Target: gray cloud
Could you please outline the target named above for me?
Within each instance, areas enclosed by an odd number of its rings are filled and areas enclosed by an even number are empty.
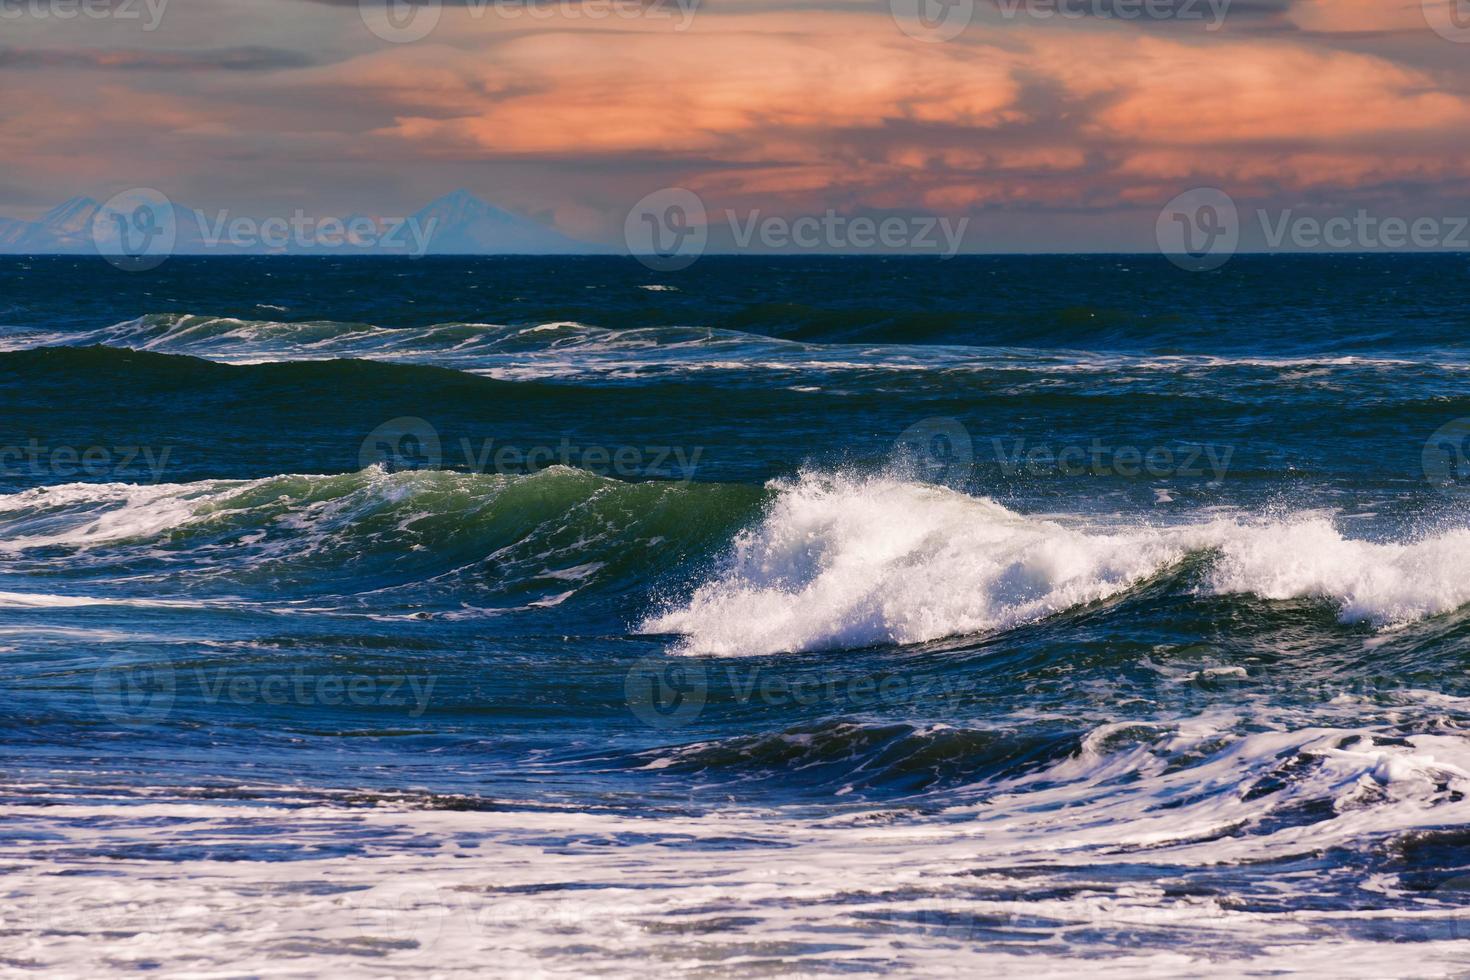
[[[315,63],[310,57],[300,53],[265,47],[244,47],[182,51],[96,48],[72,50],[0,47],[0,69],[88,69],[122,71],[193,72],[210,71],[269,71],[307,67]]]

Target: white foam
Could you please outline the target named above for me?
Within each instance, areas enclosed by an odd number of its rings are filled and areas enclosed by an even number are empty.
[[[227,517],[235,512],[257,508],[274,520],[306,531],[313,520],[325,524],[335,508],[347,509],[366,501],[400,499],[434,483],[441,471],[419,471],[391,474],[378,465],[355,473],[332,475],[283,475],[250,480],[212,480],[175,484],[74,483],[38,488],[0,497],[0,553],[16,553],[36,548],[64,547],[83,551],[154,539],[170,531]],[[311,500],[311,491],[336,483],[336,494],[325,499]],[[276,485],[280,490],[274,500],[258,499],[251,495]],[[484,485],[493,486],[507,481],[493,477]],[[442,479],[474,479],[456,475]]]
[[[738,536],[724,571],[698,589],[687,604],[652,616],[641,625],[645,631],[686,634],[685,652],[724,655],[849,648],[885,643],[915,643],[953,635],[1004,629],[1118,593],[1185,555],[1180,544],[1154,531],[1091,535],[1050,522],[1025,518],[990,500],[892,478],[808,474],[791,483],[776,484],[777,495],[760,525]]]
[[[103,597],[73,596],[44,593],[23,593],[0,591],[0,608],[20,608],[43,609],[78,608],[101,606],[137,608],[201,608],[213,604],[206,600],[192,601],[157,599],[123,599]]]
[[[1216,592],[1247,592],[1269,599],[1317,597],[1338,603],[1344,621],[1366,621],[1386,626],[1450,612],[1470,602],[1470,530],[1457,529],[1413,543],[1377,543],[1348,539],[1325,518],[1238,529],[1219,542],[1221,551],[1208,580]]]
[[[108,975],[128,966],[170,975],[484,974],[488,953],[501,973],[627,976],[712,970],[730,976],[831,973],[835,963],[911,976],[1223,975],[1397,976],[1453,976],[1463,972],[1462,878],[1429,892],[1409,873],[1356,871],[1351,861],[1284,869],[1263,863],[1379,845],[1385,836],[1462,826],[1470,816],[1470,750],[1461,736],[1416,735],[1376,745],[1370,730],[1249,725],[1242,735],[1236,718],[1201,716],[1159,724],[1130,738],[1115,725],[1096,729],[1069,760],[995,784],[979,801],[932,814],[859,808],[817,819],[798,808],[760,811],[726,806],[704,815],[642,816],[562,807],[418,810],[410,800],[349,807],[287,790],[239,801],[124,797],[113,803],[98,784],[74,801],[43,794],[44,806],[21,804],[26,785],[8,785],[0,814],[9,832],[0,848],[8,872],[0,909],[10,955],[41,971],[68,976]],[[1379,900],[1323,906],[1322,897],[1357,872]],[[1139,865],[1168,868],[1167,882],[1140,878]],[[1409,946],[1402,942],[1415,927],[1438,932]]]
[[[221,487],[244,485],[214,483],[140,485],[128,484],[70,484],[35,489],[0,497],[0,518],[4,518],[6,534],[0,535],[0,553],[50,546],[88,547],[135,538],[147,538],[188,521],[197,511],[199,497]]]
[[[1470,530],[1456,529],[1412,543],[1378,543],[1346,538],[1328,518],[1308,513],[1270,521],[1215,516],[1208,521],[1166,528],[1137,524],[1101,532],[1064,521],[1025,517],[990,500],[892,478],[807,473],[795,481],[772,483],[774,497],[760,523],[738,536],[719,570],[684,602],[661,610],[640,623],[643,632],[684,634],[681,652],[720,656],[854,648],[887,643],[906,644],[1006,629],[1119,594],[1196,552],[1211,553],[1203,591],[1214,594],[1249,593],[1268,599],[1316,598],[1335,604],[1342,619],[1389,626],[1453,611],[1470,602]]]

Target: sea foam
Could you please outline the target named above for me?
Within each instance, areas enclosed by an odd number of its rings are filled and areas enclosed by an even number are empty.
[[[1337,606],[1341,620],[1387,626],[1452,611],[1470,601],[1470,530],[1457,529],[1410,543],[1378,543],[1348,539],[1325,516],[1306,514],[1271,520],[1232,518],[1172,527],[1130,526],[1102,531],[1017,514],[992,500],[893,477],[811,473],[770,485],[775,494],[760,522],[738,535],[714,574],[685,601],[662,608],[641,623],[644,632],[682,634],[684,653],[721,656],[861,648],[881,644],[907,644],[1005,630],[1122,593],[1198,552],[1209,560],[1200,588],[1210,594],[1250,593],[1266,599],[1319,598]]]

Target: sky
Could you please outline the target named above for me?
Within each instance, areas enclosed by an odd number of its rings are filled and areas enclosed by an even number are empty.
[[[68,197],[154,187],[178,203],[257,214],[408,214],[457,187],[586,241],[616,241],[635,202],[664,187],[690,188],[717,216],[928,215],[967,219],[970,251],[1130,250],[1151,244],[1159,209],[1185,190],[1218,187],[1247,209],[1404,217],[1470,215],[1470,0],[641,0],[459,0],[405,8],[387,0],[0,0],[0,214],[29,219]]]

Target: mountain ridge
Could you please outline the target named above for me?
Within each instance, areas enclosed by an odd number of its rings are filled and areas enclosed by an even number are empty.
[[[305,235],[282,230],[295,227],[291,219],[279,215],[264,218],[171,205],[174,242],[169,254],[409,254],[587,254],[605,252],[605,248],[567,236],[550,225],[499,207],[460,187],[432,201],[406,218],[387,218],[354,211],[344,217],[332,215],[310,216],[307,223],[311,231]],[[56,205],[32,221],[0,216],[0,254],[98,254],[99,248],[92,226],[104,204],[81,194]],[[280,245],[265,232],[268,222],[290,238]],[[234,235],[232,228],[243,219],[249,234]]]

